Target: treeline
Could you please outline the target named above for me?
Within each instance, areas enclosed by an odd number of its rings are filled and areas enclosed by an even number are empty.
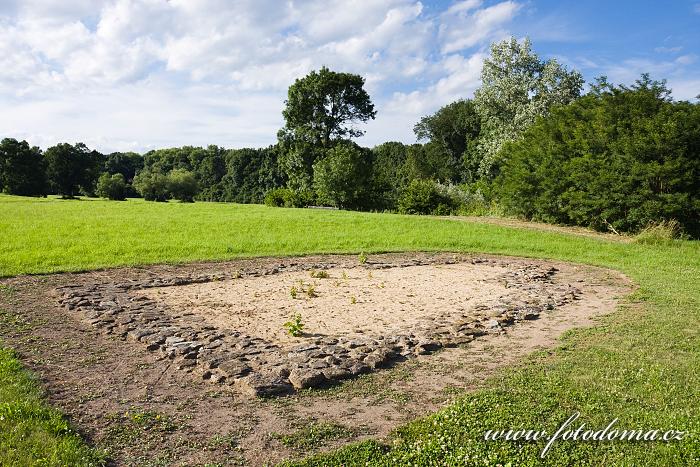
[[[584,94],[582,76],[551,60],[542,60],[532,51],[530,42],[513,39],[494,44],[482,70],[482,84],[471,99],[458,100],[421,119],[413,129],[419,144],[388,142],[369,149],[351,141],[364,133],[358,126],[377,115],[361,76],[321,68],[291,85],[283,114],[286,124],[278,133],[278,144],[259,149],[225,149],[217,146],[162,149],[141,154],[131,153],[100,154],[82,145],[59,144],[43,152],[25,142],[5,138],[0,145],[0,188],[7,193],[25,195],[58,194],[68,198],[80,194],[118,199],[137,195],[156,202],[171,199],[256,203],[292,207],[319,205],[358,210],[391,211],[412,214],[508,214],[546,222],[585,226],[601,230],[635,232],[654,222],[676,220],[691,237],[700,238],[700,104],[673,101],[665,84],[644,75],[631,86],[613,86],[602,77]]]

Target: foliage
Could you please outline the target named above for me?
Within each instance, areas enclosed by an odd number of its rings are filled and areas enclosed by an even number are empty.
[[[146,201],[158,201],[162,202],[167,201],[169,197],[168,186],[168,177],[160,172],[148,169],[144,169],[136,175],[133,182],[133,186]]]
[[[367,205],[371,172],[371,152],[351,143],[340,144],[329,150],[324,158],[317,161],[313,166],[314,174],[314,189],[317,195],[318,202],[341,208],[356,209]]]
[[[568,71],[554,59],[543,61],[532,51],[529,39],[525,39],[521,45],[515,38],[492,44],[489,57],[484,60],[481,76],[482,86],[474,92],[474,106],[481,119],[481,134],[478,142],[469,153],[465,164],[469,167],[478,167],[479,177],[491,178],[497,171],[502,162],[498,159],[499,155],[504,157],[508,154],[499,151],[506,142],[517,140],[520,136],[537,118],[545,115],[554,107],[570,103],[579,96],[584,82],[581,74],[576,71]]]
[[[276,207],[299,207],[297,208],[305,207],[313,203],[313,193],[308,191],[302,192],[296,192],[288,188],[277,188],[269,191],[265,196],[264,202],[267,206]]]
[[[458,206],[439,186],[436,182],[429,180],[417,179],[412,181],[404,191],[398,201],[398,209],[401,214],[421,214],[448,215],[454,212]]]
[[[50,184],[54,191],[66,198],[72,198],[81,190],[88,193],[92,192],[103,162],[103,156],[95,151],[91,151],[82,143],[71,144],[61,143],[47,149],[44,155],[46,166],[46,171]]]
[[[423,117],[414,127],[414,133],[419,141],[427,140],[432,152],[442,155],[443,166],[450,169],[448,173],[437,174],[438,179],[453,181],[459,181],[470,177],[463,175],[464,154],[470,144],[476,141],[480,134],[481,120],[473,101],[461,99],[439,109],[435,114]]]
[[[375,118],[376,112],[369,96],[364,89],[364,78],[355,74],[334,72],[323,66],[319,71],[313,71],[290,86],[283,114],[285,125],[278,133],[279,144],[281,152],[280,163],[288,179],[288,186],[296,191],[310,190],[314,179],[313,167],[318,159],[325,157],[327,151],[339,143],[365,133],[354,125]]]
[[[45,167],[41,150],[37,147],[32,147],[25,141],[20,142],[15,139],[5,138],[0,143],[0,190],[9,194],[29,196],[45,196],[48,192],[48,182],[46,178]]]
[[[262,203],[265,195],[268,191],[284,185],[285,177],[278,163],[279,150],[276,146],[260,149],[251,149],[247,148],[227,151],[225,157],[225,172],[219,183],[221,195],[217,200],[242,203]],[[199,183],[204,183],[201,177]]]
[[[182,202],[193,202],[198,190],[197,180],[192,172],[185,169],[174,169],[167,175],[167,191],[171,197]]]
[[[363,251],[358,255],[358,262],[361,264],[366,264],[368,258],[367,254]],[[343,272],[343,278],[346,279],[347,279],[345,272],[344,274]]]
[[[505,147],[509,159],[496,184],[501,202],[514,214],[546,222],[587,226],[606,231],[611,227],[617,231],[635,232],[654,222],[676,219],[688,234],[698,238],[700,231],[700,105],[671,101],[664,83],[650,80],[646,74],[631,87],[610,85],[602,79],[591,93],[568,106],[557,109],[549,118],[542,119],[526,132],[522,140]]]
[[[120,174],[122,175],[126,183],[132,183],[135,176],[144,166],[144,157],[138,153],[132,152],[128,152],[124,153],[120,152],[115,152],[106,156],[104,164],[104,172],[111,175]]]
[[[124,177],[121,173],[110,175],[107,173],[103,173],[98,180],[96,192],[98,196],[112,200],[126,200],[127,186]]]
[[[384,209],[391,210],[395,209],[398,198],[401,192],[410,181],[409,171],[407,167],[408,152],[410,147],[398,142],[388,142],[377,146],[372,149],[372,159],[371,196],[374,209]]]
[[[289,335],[295,337],[299,337],[303,335],[303,331],[304,325],[302,321],[302,316],[298,313],[293,315],[290,321],[284,323],[283,325],[287,331]]]
[[[355,74],[334,72],[323,66],[319,71],[313,71],[290,86],[283,114],[286,123],[281,133],[290,135],[293,140],[307,142],[317,147],[330,148],[338,141],[347,138],[363,136],[364,132],[356,128],[352,124],[374,119],[376,112],[369,96],[364,89],[364,78]]]

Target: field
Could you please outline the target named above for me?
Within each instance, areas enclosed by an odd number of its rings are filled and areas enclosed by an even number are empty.
[[[140,201],[112,202],[92,200],[69,201],[0,196],[0,276],[81,271],[122,266],[231,259],[245,257],[338,253],[428,251],[473,252],[568,261],[614,269],[627,275],[639,288],[612,314],[599,320],[594,328],[569,331],[554,350],[539,352],[496,374],[472,391],[456,391],[452,404],[437,413],[400,426],[388,439],[370,440],[299,462],[306,465],[404,465],[507,465],[690,465],[699,463],[700,348],[700,243],[685,240],[652,246],[598,236],[471,222],[384,214],[272,208],[251,205],[154,203]],[[4,349],[0,355],[0,460],[5,464],[69,465],[100,463],[103,446],[86,447],[40,395],[42,385],[18,367],[17,356]],[[556,442],[544,460],[538,458],[544,442],[484,442],[486,430],[516,428],[554,430],[577,410],[588,428],[602,429],[616,417],[620,428],[686,431],[682,442]],[[13,310],[12,278],[0,284],[0,336],[16,341],[33,326]],[[332,426],[318,431],[303,429],[287,436],[305,450],[318,444],[319,438],[334,436]],[[22,354],[20,360],[31,368],[40,366],[36,357]],[[70,428],[81,430],[79,421]]]

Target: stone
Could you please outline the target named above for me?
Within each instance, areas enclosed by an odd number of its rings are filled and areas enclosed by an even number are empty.
[[[264,397],[281,395],[291,393],[293,388],[289,381],[272,375],[264,375],[255,373],[243,378],[239,378],[234,381],[234,385],[243,392],[252,396],[259,397]]]
[[[290,381],[294,388],[299,389],[318,387],[326,382],[326,377],[322,371],[310,369],[293,369],[288,376],[289,383]]]
[[[217,368],[230,378],[241,377],[246,375],[252,371],[250,366],[238,360],[230,360],[219,363]]]

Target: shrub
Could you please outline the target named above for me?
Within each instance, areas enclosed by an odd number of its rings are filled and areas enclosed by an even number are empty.
[[[293,315],[290,321],[284,323],[283,325],[286,329],[289,335],[295,337],[299,337],[303,335],[303,331],[304,325],[302,321],[302,315],[297,313],[298,314]]]
[[[168,178],[163,174],[157,171],[152,171],[145,169],[135,176],[133,183],[134,187],[143,198],[148,201],[159,201],[163,202],[168,200],[169,196],[168,187]]]
[[[370,189],[371,161],[371,152],[353,144],[340,144],[326,152],[325,157],[316,161],[313,166],[313,185],[320,203],[340,208],[357,209],[369,205],[367,200]]]
[[[662,221],[649,224],[634,237],[634,241],[637,243],[653,245],[661,245],[670,243],[676,239],[680,239],[684,237],[680,223],[673,219],[668,221]]]
[[[676,219],[687,233],[697,238],[700,232],[700,105],[673,101],[666,86],[645,76],[631,87],[613,87],[601,80],[590,94],[567,106],[557,109],[548,117],[537,121],[519,141],[504,146],[507,161],[496,184],[500,201],[513,214],[550,223],[581,225],[601,230],[635,232],[660,219]]]
[[[125,200],[126,198],[127,187],[124,176],[121,174],[110,175],[107,173],[103,173],[98,180],[96,192],[97,195],[103,198],[107,198],[111,200]]]
[[[193,173],[185,169],[175,169],[170,172],[167,177],[167,189],[172,198],[176,199],[182,202],[194,202],[194,198],[198,192],[198,184]]]
[[[313,193],[306,191],[295,191],[288,188],[279,188],[268,191],[264,200],[265,205],[275,207],[304,207],[313,204]]]
[[[398,201],[398,209],[400,213],[407,214],[423,214],[448,215],[454,212],[459,205],[446,194],[444,189],[441,189],[435,181],[416,179],[411,182],[403,191]]]

